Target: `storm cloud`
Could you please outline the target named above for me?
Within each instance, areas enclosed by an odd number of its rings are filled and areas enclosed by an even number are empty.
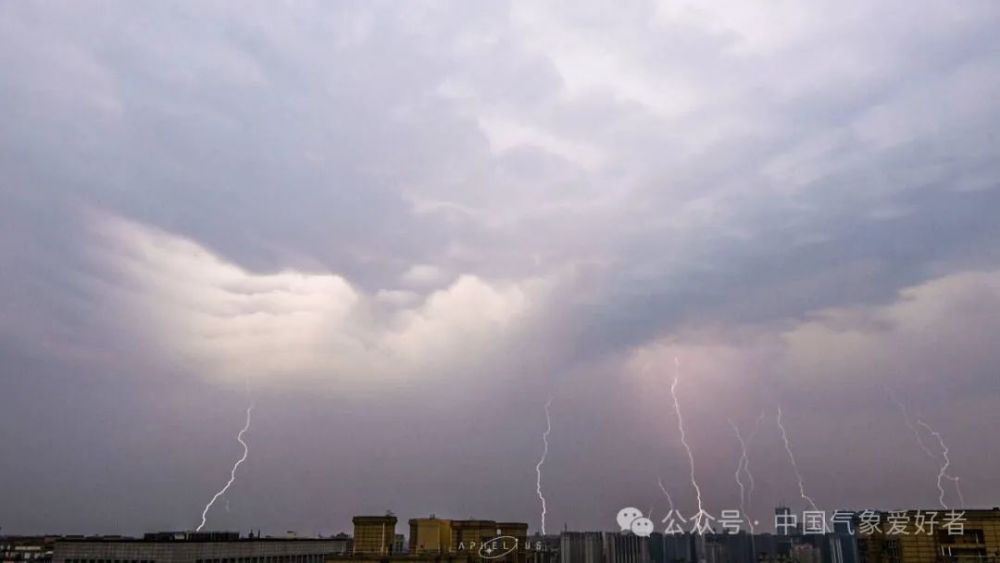
[[[1000,332],[1000,146],[1000,8],[994,2],[636,3],[510,2],[3,3],[0,10],[0,508],[4,532],[131,532],[192,527],[241,447],[234,440],[249,393],[257,400],[248,459],[228,496],[230,508],[209,514],[208,528],[326,533],[349,529],[351,515],[373,511],[539,522],[534,477],[547,398],[554,399],[546,484],[550,528],[607,529],[621,506],[663,504],[657,478],[690,510],[694,503],[668,390],[677,356],[689,433],[709,509],[735,508],[738,447],[728,419],[747,428],[763,410],[766,419],[750,452],[759,484],[753,515],[764,520],[774,504],[799,498],[773,420],[780,403],[807,485],[821,507],[928,507],[937,503],[936,462],[924,457],[888,392],[946,436],[969,505],[994,507],[1000,500],[993,428],[1000,422],[1000,360],[993,341]]]

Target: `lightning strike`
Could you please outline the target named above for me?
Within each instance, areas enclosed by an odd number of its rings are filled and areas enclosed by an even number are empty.
[[[942,481],[948,479],[953,481],[960,501],[964,508],[965,502],[959,484],[959,478],[949,475],[947,471],[951,463],[949,455],[949,450],[941,434],[921,420],[917,420],[916,423],[925,428],[927,432],[936,438],[940,446],[943,463],[940,468],[937,479],[937,486],[939,493],[939,503],[944,510],[949,508],[945,501],[945,492]]]
[[[746,516],[746,501],[745,486],[741,478],[743,471],[744,462],[747,457],[747,446],[738,427],[732,419],[727,420],[734,431],[741,451],[734,477],[739,489],[740,509],[742,515]]]
[[[748,507],[752,507],[752,497],[755,487],[755,483],[751,470],[750,472],[749,456],[746,452],[743,464],[744,471],[748,481],[747,502]],[[749,447],[759,430],[761,423],[765,417],[765,411],[762,411],[755,422],[753,429],[747,439],[747,450]]]
[[[745,440],[740,430],[733,420],[729,418],[729,424],[733,429],[740,447],[741,453],[734,476],[740,492],[740,511],[750,528],[752,534],[754,531],[754,524],[749,515],[749,510],[754,484],[754,479],[749,467],[749,457],[748,452],[749,446],[759,429],[760,424],[766,414],[762,411],[756,420],[753,429]],[[743,481],[741,475],[746,475],[747,485]]]
[[[799,490],[801,498],[807,501],[813,511],[819,511],[814,501],[810,496],[806,494],[802,476],[791,448],[789,440],[784,426],[782,422],[782,412],[780,404],[777,409],[777,414],[776,421],[779,428],[786,452],[787,452],[792,468],[796,476]]]
[[[695,464],[693,453],[687,441],[684,423],[676,389],[679,382],[679,361],[676,357],[674,358],[675,368],[674,377],[670,389],[678,422],[678,428],[680,435],[680,439],[685,450],[689,461],[690,475],[691,483],[695,491],[698,508],[698,514],[703,514],[704,512],[701,490],[696,479]]]
[[[660,489],[666,497],[668,502],[670,512],[674,511],[674,504],[671,496],[669,492],[662,483],[662,479],[658,478],[658,485]]]
[[[252,402],[246,411],[246,421],[243,427],[238,433],[236,438],[243,448],[243,454],[235,463],[232,467],[229,480],[211,499],[206,505],[201,516],[201,522],[195,530],[199,531],[205,526],[208,512],[219,497],[225,494],[235,481],[237,468],[247,459],[249,450],[247,443],[243,439],[244,435],[249,429],[251,422],[251,416],[254,405]]]
[[[952,481],[953,481],[956,492],[960,503],[963,508],[967,506],[964,497],[964,495],[960,486],[960,478],[956,476],[946,475],[944,476]]]
[[[891,389],[887,388],[886,389],[890,399],[897,407],[903,416],[904,422],[914,435],[918,445],[927,456],[933,458],[937,457],[926,444],[923,439],[919,430],[913,422],[906,407],[896,396]]]
[[[887,386],[886,390],[890,398],[896,405],[902,415],[906,425],[914,435],[917,443],[921,449],[929,458],[937,460],[939,456],[930,449],[924,441],[921,432],[914,423],[905,405],[896,396]],[[941,483],[942,479],[948,479],[953,482],[957,495],[962,506],[966,506],[964,497],[960,485],[960,478],[945,472],[939,475],[938,482],[939,493],[942,493],[939,497],[939,503],[945,508]],[[942,456],[944,457],[945,469],[951,464],[948,458],[948,450],[943,441],[941,435],[933,430],[924,422],[918,421],[930,434],[936,437],[941,447]]]
[[[546,431],[542,434],[543,446],[543,452],[536,466],[536,492],[541,504],[540,529],[542,535],[546,535],[545,520],[547,509],[546,504],[546,500],[542,492],[541,482],[542,480],[542,468],[547,456],[549,446],[548,439],[551,429],[550,407],[553,399],[550,396],[544,407],[546,422]]]

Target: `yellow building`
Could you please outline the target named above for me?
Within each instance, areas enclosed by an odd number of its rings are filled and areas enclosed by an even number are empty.
[[[395,526],[398,518],[390,514],[383,516],[354,516],[353,521],[354,527],[353,550],[354,554],[388,554],[392,552],[392,545],[395,538]]]
[[[410,528],[409,549],[411,554],[440,553],[450,552],[452,544],[452,535],[451,520],[439,519],[432,515],[428,518],[411,519],[409,522]]]
[[[990,510],[917,510],[894,512],[883,512],[869,518],[866,525],[864,516],[859,514],[855,523],[861,563],[1000,563],[1000,509],[995,508]]]
[[[498,522],[490,520],[452,520],[450,524],[451,530],[451,552],[456,553],[471,552],[476,553],[484,543],[503,538],[507,539],[501,541],[505,544],[516,544],[518,553],[527,550],[527,524],[516,522]]]
[[[391,515],[383,516],[354,516],[354,548],[351,554],[328,558],[326,563],[553,563],[553,553],[529,543],[527,536],[528,525],[521,522],[498,522],[491,520],[457,520],[441,519],[434,517],[413,519],[409,521],[410,530],[409,553],[400,553],[391,551],[392,540],[395,534],[396,517]]]

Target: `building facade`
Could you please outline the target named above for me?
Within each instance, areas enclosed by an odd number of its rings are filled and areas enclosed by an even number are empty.
[[[450,520],[440,519],[432,515],[426,518],[409,519],[410,532],[409,543],[409,550],[411,554],[446,553],[452,548],[452,532]]]
[[[866,523],[864,514],[856,515],[855,522],[860,563],[1000,563],[1000,507],[986,510],[916,510],[878,513],[875,517],[869,515]]]
[[[55,541],[60,538],[57,536],[0,536],[0,563],[49,563],[52,559]]]
[[[149,535],[142,539],[124,538],[101,538],[61,539],[54,543],[52,563],[322,563],[330,558],[344,553],[345,542],[330,539],[282,538],[241,538],[235,533],[222,537],[181,532],[167,536],[158,534]]]
[[[352,519],[354,526],[353,550],[354,554],[388,554],[393,553],[393,544],[396,536],[395,529],[397,519],[394,515],[388,514],[383,516],[356,516]]]

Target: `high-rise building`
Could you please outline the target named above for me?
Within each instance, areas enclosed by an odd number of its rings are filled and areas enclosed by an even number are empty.
[[[786,506],[779,506],[775,508],[775,525],[776,535],[781,536],[801,535],[802,528],[797,515],[792,513],[790,508]]]
[[[915,510],[891,512],[880,512],[868,518],[866,523],[861,523],[864,518],[860,513],[854,515],[860,561],[864,563],[958,563],[966,562],[993,563],[1000,562],[1000,507],[986,510]]]
[[[567,532],[561,533],[560,558],[561,563],[605,563],[603,545],[602,532]]]
[[[638,536],[630,533],[604,532],[604,553],[605,563],[647,563],[650,559],[649,538]]]
[[[398,518],[391,514],[381,516],[356,516],[352,519],[354,526],[353,553],[358,554],[387,554],[392,553],[392,546],[395,539],[395,526]]]
[[[695,537],[690,534],[680,534],[676,533],[668,534],[662,534],[662,540],[658,541],[654,539],[661,535],[654,533],[651,537],[651,550],[654,563],[686,563],[695,560],[694,552],[695,546]],[[662,560],[657,558],[656,544],[662,542]]]
[[[756,563],[754,537],[744,531],[737,533],[728,533],[710,534],[706,536],[709,545],[721,546],[721,550],[715,547],[713,551],[706,549],[705,557],[700,558],[710,562],[712,557],[716,557],[716,561],[723,561],[727,563]]]

